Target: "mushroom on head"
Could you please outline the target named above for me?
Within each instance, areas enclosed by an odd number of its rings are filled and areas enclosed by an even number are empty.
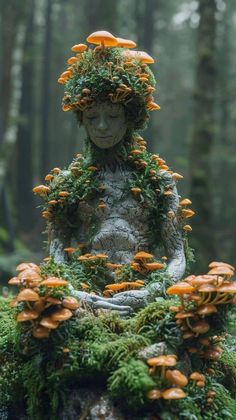
[[[87,37],[87,42],[97,45],[102,45],[106,47],[112,47],[117,46],[118,42],[117,38],[113,36],[110,32],[106,31],[98,31],[94,32]]]

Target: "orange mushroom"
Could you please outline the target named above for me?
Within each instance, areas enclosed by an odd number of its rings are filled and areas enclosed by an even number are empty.
[[[16,318],[17,322],[24,322],[33,320],[37,318],[38,318],[38,313],[36,311],[29,309],[25,309],[25,310],[19,313]]]
[[[131,49],[129,48],[134,48],[136,47],[136,43],[134,41],[125,39],[124,38],[116,37],[117,41],[117,45],[115,46],[120,47]]]
[[[25,288],[27,289],[24,289],[18,294],[17,299],[19,302],[22,301],[27,301],[31,302],[39,300],[39,296],[38,293],[37,293],[31,289]]]
[[[103,31],[101,31],[93,32],[92,34],[87,37],[87,42],[97,45],[101,45],[107,47],[112,47],[117,46],[118,42],[116,37],[113,36],[110,32],[101,30]]]
[[[134,257],[135,262],[136,261],[140,261],[141,259],[141,261],[153,258],[153,255],[143,251],[138,252]]]
[[[59,321],[59,322],[67,320],[71,318],[73,314],[72,314],[71,310],[70,310],[66,308],[62,308],[52,314],[51,317],[52,320],[55,321]]]
[[[67,286],[68,285],[68,281],[61,279],[57,277],[48,277],[47,279],[43,280],[40,284],[40,286],[45,286],[50,288],[57,287]]]
[[[43,317],[41,321],[40,320],[40,325],[48,329],[56,329],[58,327],[59,323],[58,321],[52,320],[53,319],[49,316],[47,317]]]
[[[194,287],[189,284],[190,283],[184,282],[179,282],[171,286],[167,289],[167,294],[173,295],[176,294],[176,295],[191,294],[193,291],[194,293]]]
[[[182,387],[186,386],[188,384],[188,380],[187,377],[178,370],[167,370],[165,375],[167,380],[173,385],[179,386]]]
[[[63,299],[62,304],[65,308],[73,310],[78,308],[80,305],[76,298],[69,296],[68,296]]]
[[[173,400],[185,398],[187,395],[182,389],[178,388],[171,388],[169,389],[168,389],[163,392],[162,393],[162,398],[166,400]]]
[[[35,327],[32,332],[32,334],[34,337],[39,339],[46,338],[49,336],[50,330],[50,329],[44,327],[39,325],[40,326]]]
[[[35,187],[34,187],[32,191],[36,194],[43,196],[48,194],[50,190],[50,188],[44,185],[40,185]]]
[[[145,263],[144,266],[147,270],[152,271],[162,269],[166,266],[164,265],[166,264],[155,262],[151,263]]]
[[[147,394],[147,398],[151,400],[156,400],[161,398],[162,394],[160,390],[156,389],[154,389],[150,390]]]
[[[77,44],[71,47],[71,50],[74,52],[82,53],[82,52],[86,51],[88,47],[86,46],[88,45],[83,44],[79,43],[81,44]],[[70,58],[67,62],[70,64],[73,64],[73,62],[69,62]],[[77,59],[76,60],[77,62]]]

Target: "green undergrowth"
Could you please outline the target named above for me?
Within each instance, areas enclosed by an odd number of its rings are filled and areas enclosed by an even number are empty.
[[[31,336],[30,329],[17,324],[14,318],[14,312],[9,306],[9,299],[2,299],[0,301],[0,407],[8,407],[24,403],[29,417],[34,420],[58,418],[58,409],[69,394],[75,383],[79,386],[92,378],[93,384],[104,384],[111,396],[125,411],[134,413],[136,419],[142,412],[157,415],[162,419],[232,419],[236,417],[235,389],[235,373],[236,369],[235,340],[230,335],[224,342],[224,352],[219,360],[211,363],[216,372],[215,379],[207,375],[206,387],[201,389],[189,383],[185,389],[188,396],[180,401],[167,401],[163,400],[149,401],[146,393],[154,388],[163,387],[163,381],[159,375],[151,376],[147,364],[139,354],[146,346],[165,341],[166,354],[174,353],[179,356],[176,368],[183,372],[186,367],[183,341],[176,326],[174,316],[169,307],[177,303],[175,299],[159,298],[130,319],[123,319],[114,312],[101,310],[98,317],[91,312],[86,313],[83,317],[73,318],[61,324],[59,328],[51,333],[48,339],[37,340]],[[206,401],[206,390],[216,390],[216,397],[209,408]],[[230,374],[230,379],[226,380],[226,374]],[[199,358],[196,363],[201,363]],[[141,418],[145,418],[144,413]]]

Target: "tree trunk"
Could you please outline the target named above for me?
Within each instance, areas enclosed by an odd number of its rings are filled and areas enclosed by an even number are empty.
[[[53,0],[47,0],[46,5],[45,28],[45,32],[43,49],[42,72],[42,86],[41,109],[41,128],[42,132],[41,139],[41,165],[40,172],[41,178],[42,180],[50,168],[50,127],[50,123],[49,125],[50,118],[49,114],[50,110],[51,83],[50,74],[51,76],[51,53],[52,31],[52,4]]]
[[[203,267],[212,259],[215,253],[213,221],[213,206],[212,202],[213,188],[211,181],[211,175],[210,160],[214,134],[215,121],[214,114],[215,88],[216,75],[215,52],[216,22],[215,18],[216,6],[215,0],[200,0],[199,5],[200,22],[197,33],[197,48],[196,85],[194,99],[195,103],[193,135],[190,153],[190,194],[196,214],[193,223],[195,230],[195,245],[197,248],[198,265],[199,269]]]
[[[32,229],[34,218],[34,210],[32,189],[33,187],[33,158],[32,154],[34,107],[34,97],[33,88],[34,72],[33,59],[34,53],[33,48],[34,40],[33,36],[34,32],[34,0],[31,0],[28,16],[24,46],[22,73],[22,94],[20,104],[20,116],[17,139],[17,173],[16,188],[18,227],[20,232],[29,233]]]

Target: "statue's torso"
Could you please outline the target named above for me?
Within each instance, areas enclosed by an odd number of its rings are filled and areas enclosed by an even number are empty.
[[[106,253],[109,257],[110,261],[117,263],[126,263],[131,260],[135,252],[142,250],[148,250],[150,247],[150,238],[148,222],[149,216],[149,210],[137,200],[133,198],[131,194],[127,194],[127,181],[132,175],[132,171],[128,169],[118,169],[114,172],[108,170],[99,172],[99,181],[106,187],[102,199],[105,204],[105,208],[98,207],[98,200],[80,202],[78,210],[78,228],[76,234],[76,240],[88,244],[89,251],[93,253]]]

